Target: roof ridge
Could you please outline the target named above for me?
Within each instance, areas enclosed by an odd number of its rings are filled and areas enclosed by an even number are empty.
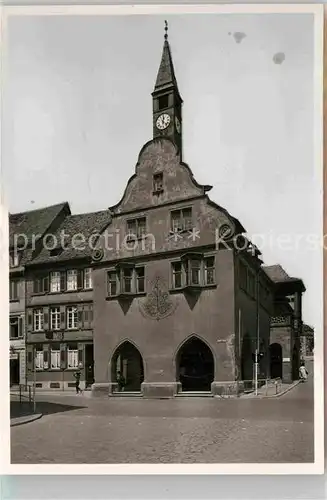
[[[56,203],[58,204],[48,205],[43,207],[30,210],[27,210],[19,212],[13,212],[15,213],[9,212],[9,216],[14,216],[19,215],[28,214],[39,211],[48,209],[68,205],[69,207],[69,202],[65,201],[66,202]]]

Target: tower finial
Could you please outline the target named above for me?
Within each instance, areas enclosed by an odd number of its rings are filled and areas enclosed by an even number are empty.
[[[165,21],[165,26],[164,30],[165,28],[165,32],[164,39],[167,40],[168,38],[168,23],[166,19]]]

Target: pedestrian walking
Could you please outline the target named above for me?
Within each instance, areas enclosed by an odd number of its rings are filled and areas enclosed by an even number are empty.
[[[301,362],[301,365],[299,369],[299,377],[300,381],[304,382],[306,381],[308,376],[308,372],[305,366],[304,362]]]
[[[80,394],[82,392],[80,388],[80,384],[81,372],[80,370],[76,370],[78,371],[74,372],[74,375],[76,382],[75,381],[76,394]]]
[[[120,371],[118,371],[117,374],[117,379],[118,389],[120,392],[124,391],[124,386],[125,388],[126,382],[125,377],[122,375]]]

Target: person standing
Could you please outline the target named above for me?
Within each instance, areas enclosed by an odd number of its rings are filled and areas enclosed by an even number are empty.
[[[120,392],[124,391],[124,388],[126,384],[125,378],[119,370],[117,373],[117,380],[118,388],[119,392]]]
[[[304,382],[306,381],[308,376],[308,372],[305,366],[304,362],[301,362],[301,365],[299,369],[299,376],[300,380]]]
[[[82,392],[80,388],[80,384],[81,372],[79,369],[74,373],[75,381],[76,394],[80,394]]]

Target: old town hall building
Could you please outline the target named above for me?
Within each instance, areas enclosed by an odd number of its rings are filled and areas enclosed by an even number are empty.
[[[80,234],[95,244],[80,248],[60,244],[49,251],[38,245],[17,273],[24,282],[24,298],[19,313],[24,319],[24,336],[26,347],[26,379],[30,382],[35,375],[38,388],[67,389],[74,385],[72,372],[80,367],[83,382],[92,387],[93,396],[117,394],[119,376],[124,375],[126,392],[137,392],[145,397],[172,397],[187,391],[221,394],[231,387],[236,391],[252,383],[254,352],[260,353],[259,378],[280,377],[287,381],[297,378],[302,326],[301,296],[305,289],[301,280],[290,277],[280,266],[264,267],[259,250],[246,239],[243,225],[209,197],[210,185],[199,185],[183,157],[183,101],[177,85],[169,43],[166,33],[161,61],[153,93],[153,138],[141,148],[135,169],[119,202],[107,210],[95,213],[71,215],[68,203],[58,207],[44,226],[53,226],[52,230],[58,237],[63,228],[69,235]],[[20,232],[15,223],[19,218],[13,214],[10,218],[11,232]]]

